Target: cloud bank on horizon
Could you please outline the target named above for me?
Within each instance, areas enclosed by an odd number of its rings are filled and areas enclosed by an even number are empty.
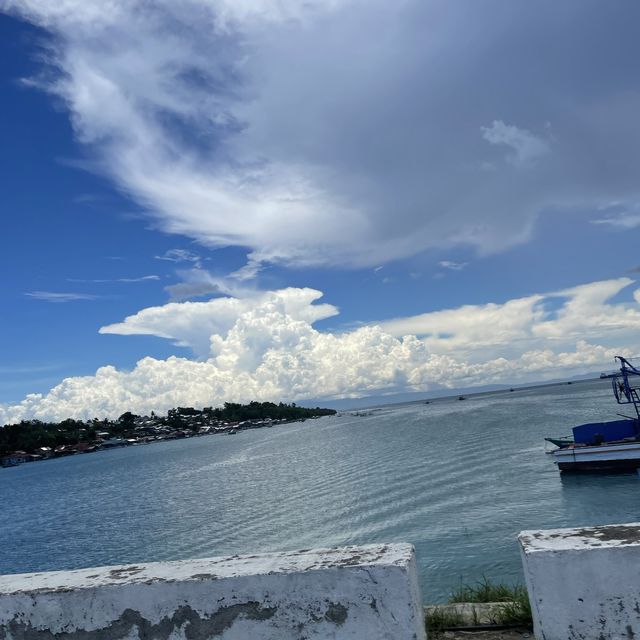
[[[445,0],[389,2],[378,0],[262,0],[187,0],[183,1],[101,0],[3,0],[1,8],[48,31],[47,73],[30,81],[61,99],[69,110],[76,137],[85,144],[93,165],[146,210],[161,230],[191,237],[208,247],[239,246],[248,250],[248,278],[264,263],[275,262],[287,265],[375,266],[435,247],[471,246],[481,254],[500,251],[527,240],[537,216],[584,208],[591,211],[615,201],[624,210],[619,224],[625,229],[624,209],[634,210],[640,198],[635,168],[640,162],[640,128],[635,125],[640,101],[632,45],[640,8],[633,2],[618,3],[615,12],[601,2],[577,1],[450,3]],[[606,48],[593,46],[601,33],[617,33]]]
[[[318,331],[312,323],[334,316],[338,310],[330,304],[315,304],[323,293],[309,289],[288,289],[258,293],[246,299],[219,298],[205,302],[182,302],[147,308],[117,324],[103,327],[102,332],[123,335],[154,335],[190,347],[201,359],[173,357],[163,360],[146,357],[130,372],[110,366],[101,367],[94,376],[67,378],[46,395],[32,394],[16,405],[0,405],[0,424],[27,418],[60,419],[71,417],[117,416],[126,411],[147,413],[177,406],[212,406],[226,401],[275,400],[358,397],[369,394],[533,380],[585,372],[612,365],[614,354],[630,356],[640,350],[640,288],[633,291],[633,301],[611,302],[634,283],[629,277],[579,286],[568,290],[511,300],[503,304],[472,305],[395,320],[340,333]]]

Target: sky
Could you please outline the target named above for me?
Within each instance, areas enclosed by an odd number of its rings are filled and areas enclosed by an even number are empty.
[[[324,400],[553,379],[613,368],[613,356],[640,354],[640,259],[636,255],[640,218],[640,78],[637,73],[639,4],[627,0],[611,5],[596,1],[446,0],[250,0],[58,0],[0,0],[0,158],[3,290],[0,341],[0,423],[32,418],[100,417],[251,400],[297,401]]]

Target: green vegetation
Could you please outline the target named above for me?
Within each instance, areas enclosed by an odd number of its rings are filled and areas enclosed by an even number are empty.
[[[464,602],[484,603],[491,602],[504,602],[512,600],[516,591],[524,589],[521,585],[511,586],[500,583],[496,584],[490,582],[486,577],[474,585],[463,584],[451,594],[449,602],[453,603]]]
[[[96,436],[96,431],[107,427],[108,421],[85,422],[68,419],[58,423],[50,423],[37,420],[23,421],[17,424],[6,425],[0,429],[0,455],[4,455],[14,451],[22,451],[31,453],[42,447],[52,448],[80,443],[93,441]]]
[[[336,414],[336,410],[316,407],[312,409],[298,406],[294,403],[288,404],[281,403],[277,404],[269,402],[252,402],[245,405],[225,402],[223,408],[206,408],[202,410],[202,414],[219,420],[238,421],[258,419],[285,420],[296,420]],[[178,411],[184,411],[179,408]]]
[[[462,585],[451,595],[450,602],[455,603],[467,602],[472,603],[478,603],[499,602],[504,604],[496,618],[496,624],[519,624],[528,625],[532,624],[532,618],[530,604],[526,588],[522,585],[511,586],[499,583],[495,585],[485,578],[474,585]]]
[[[438,609],[431,612],[426,618],[425,622],[429,637],[433,637],[433,633],[438,638],[438,632],[441,632],[451,628],[460,627],[465,625],[465,621],[462,615],[452,611]]]
[[[223,407],[198,409],[181,407],[169,410],[166,416],[157,416],[152,412],[150,416],[138,416],[130,412],[125,412],[117,420],[95,419],[86,421],[67,419],[61,422],[45,422],[38,420],[28,420],[15,424],[10,424],[0,428],[0,456],[17,451],[33,453],[44,447],[51,448],[97,442],[99,434],[108,434],[109,438],[135,439],[144,436],[168,437],[201,432],[206,427],[219,428],[229,424],[265,421],[293,421],[335,414],[335,410],[319,408],[315,409],[300,407],[295,404],[252,402],[248,404],[225,403]]]
[[[529,628],[533,625],[529,600],[526,588],[521,585],[510,586],[503,584],[494,584],[485,578],[474,585],[462,585],[452,593],[449,599],[449,604],[472,603],[504,603],[497,608],[493,617],[493,624],[521,626]],[[427,617],[426,622],[427,630],[438,638],[438,633],[448,629],[463,626],[474,626],[480,624],[476,611],[472,612],[473,620],[466,619],[461,613],[443,608],[431,612]]]
[[[510,602],[506,602],[502,608],[500,616],[500,624],[509,624],[520,625],[531,627],[533,623],[532,620],[532,614],[529,600],[527,592],[524,587],[520,586],[515,588],[514,599]]]

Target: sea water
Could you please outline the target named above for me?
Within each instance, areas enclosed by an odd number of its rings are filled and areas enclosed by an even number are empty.
[[[483,394],[377,408],[366,416],[342,415],[264,429],[170,441],[32,463],[0,471],[0,573],[41,571],[126,563],[408,540],[415,545],[425,602],[443,601],[456,586],[484,579],[514,583],[522,581],[517,535],[523,529],[592,525],[640,520],[640,479],[636,476],[561,476],[544,447],[543,436],[569,435],[574,424],[617,418],[608,381],[593,381]]]

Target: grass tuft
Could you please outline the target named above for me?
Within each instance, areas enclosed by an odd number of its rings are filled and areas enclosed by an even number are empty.
[[[427,615],[426,620],[426,627],[428,632],[436,633],[444,631],[446,629],[461,626],[464,624],[464,618],[459,614],[454,612],[439,610],[435,610]]]
[[[526,588],[522,585],[512,586],[500,583],[493,583],[484,578],[474,585],[461,584],[459,588],[452,593],[449,599],[449,604],[469,603],[473,604],[490,603],[501,603],[491,609],[492,624],[520,626],[531,628],[532,624],[532,618],[529,600]],[[470,625],[481,625],[475,608],[472,612],[473,620],[466,619],[460,612],[454,611],[449,608],[443,607],[428,611],[426,618],[427,631],[435,638],[441,638],[444,631],[458,627]]]
[[[474,585],[462,585],[451,594],[449,603],[460,603],[464,602],[475,603],[500,602],[505,604],[496,615],[496,624],[532,625],[532,617],[530,604],[526,588],[522,585],[509,586],[501,583],[495,584],[490,582],[487,578],[483,579]]]
[[[498,616],[500,624],[527,625],[529,627],[533,624],[530,603],[526,589],[522,585],[514,587],[513,601],[504,603]]]
[[[472,603],[505,602],[510,601],[513,597],[515,588],[502,584],[495,584],[490,582],[486,577],[474,585],[463,584],[450,595],[449,603],[462,603],[467,602]]]

